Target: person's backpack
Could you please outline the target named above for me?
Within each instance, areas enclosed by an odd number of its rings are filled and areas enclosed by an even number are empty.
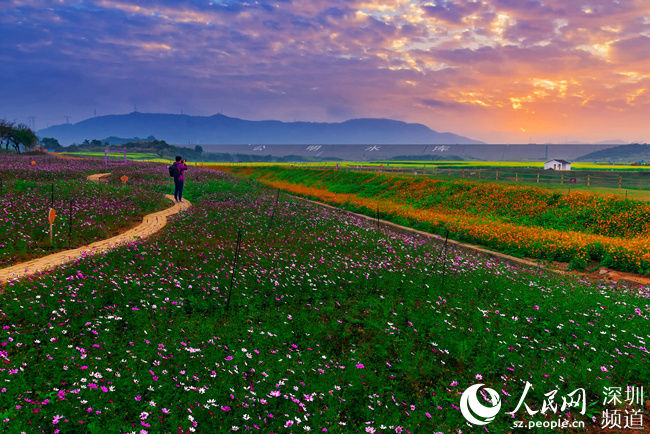
[[[169,175],[170,177],[174,177],[174,178],[179,176],[179,173],[178,168],[176,164],[173,164],[168,167]]]

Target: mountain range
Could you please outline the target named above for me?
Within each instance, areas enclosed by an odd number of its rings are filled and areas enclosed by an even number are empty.
[[[627,163],[631,162],[650,161],[650,145],[646,144],[630,144],[626,145],[618,146],[596,151],[582,156],[577,159],[577,161],[600,161],[623,162]]]
[[[86,139],[103,139],[110,136],[129,137],[143,137],[154,136],[169,143],[186,145],[205,144],[480,144],[484,142],[447,132],[437,132],[424,125],[387,119],[364,118],[335,123],[313,122],[285,122],[272,120],[260,121],[252,121],[230,117],[220,114],[209,116],[198,116],[171,114],[159,114],[134,112],[130,114],[98,116],[73,124],[64,124],[48,127],[37,132],[39,137],[54,137],[63,145],[82,142]]]

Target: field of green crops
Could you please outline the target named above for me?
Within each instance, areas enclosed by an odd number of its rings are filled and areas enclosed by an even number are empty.
[[[102,152],[63,152],[59,154],[64,156],[77,157],[89,157],[105,159],[106,154]],[[130,160],[154,160],[159,158],[158,154],[148,153],[133,153],[127,152],[126,157]],[[108,158],[112,161],[118,161],[123,160],[124,154],[120,152],[113,152],[108,154]]]
[[[37,278],[4,283],[0,311],[0,423],[6,432],[214,432],[237,431],[285,432],[405,432],[510,431],[517,423],[567,421],[579,432],[603,426],[604,411],[647,411],[645,402],[625,401],[627,388],[647,387],[650,379],[647,342],[650,337],[650,291],[560,277],[457,251],[437,239],[395,232],[374,222],[303,202],[255,182],[208,169],[189,168],[185,189],[194,206],[172,219],[160,233],[97,256],[85,258]],[[500,397],[501,411],[485,426],[471,426],[460,410],[462,393],[473,384],[484,384]],[[157,195],[172,188],[164,164],[154,172],[125,166],[113,169],[113,179],[126,173],[133,185]],[[622,389],[622,400],[603,403],[612,387]]]
[[[212,164],[237,166],[244,164],[247,166],[288,166],[311,167],[335,167],[344,168],[348,167],[352,168],[359,167],[412,168],[433,167],[466,169],[473,168],[528,168],[543,169],[545,163],[541,161],[444,161],[440,160],[424,161],[400,161],[387,160],[383,161],[355,161],[303,163],[270,163],[266,162],[260,163],[205,163]],[[583,171],[587,170],[602,171],[646,171],[650,170],[650,165],[613,164],[601,163],[590,163],[576,162],[571,164],[573,170]]]

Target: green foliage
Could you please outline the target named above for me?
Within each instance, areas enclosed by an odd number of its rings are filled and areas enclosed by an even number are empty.
[[[576,270],[581,271],[585,269],[588,265],[589,257],[586,252],[578,252],[572,256],[568,264],[570,270]]]
[[[643,201],[627,200],[614,196],[606,197],[583,193],[564,194],[554,191],[536,187],[503,185],[460,180],[432,180],[428,178],[417,178],[401,175],[392,175],[347,171],[320,171],[309,169],[273,167],[255,169],[256,176],[326,189],[332,192],[354,194],[361,197],[385,199],[423,209],[432,208],[469,214],[524,226],[548,228],[564,231],[573,231],[617,237],[632,238],[645,234],[650,220],[650,206]]]
[[[59,151],[63,149],[63,147],[61,146],[56,138],[51,138],[45,137],[40,140],[40,144],[46,149],[54,151]]]
[[[0,120],[0,147],[4,144],[7,151],[11,145],[16,153],[20,153],[21,149],[30,150],[38,144],[38,138],[28,126],[24,124],[16,124],[4,120]]]
[[[160,234],[56,270],[38,279],[24,279],[6,287],[0,312],[4,391],[0,395],[0,418],[10,431],[130,432],[142,429],[152,432],[222,432],[255,424],[264,432],[281,432],[308,426],[316,432],[361,432],[370,427],[379,431],[452,432],[467,426],[458,408],[461,391],[479,381],[498,391],[504,399],[502,413],[489,425],[492,432],[509,432],[513,421],[503,413],[512,410],[526,380],[535,385],[526,402],[537,409],[548,391],[559,390],[561,395],[584,387],[590,405],[601,403],[603,386],[645,385],[650,378],[641,341],[648,340],[648,308],[639,297],[607,286],[596,286],[470,256],[424,238],[401,234],[295,200],[265,189],[257,181],[209,178],[202,171],[191,171],[187,187],[195,206],[172,219]],[[116,181],[122,173],[151,192],[169,191],[168,179],[119,167],[103,189],[129,189]],[[238,268],[234,274],[231,310],[225,311],[238,229],[245,233]],[[590,417],[569,409],[571,416],[592,425]],[[27,180],[14,187],[29,192],[36,184]]]
[[[592,429],[591,413],[602,409],[603,386],[646,385],[650,378],[641,341],[648,340],[648,308],[641,298],[609,286],[597,286],[467,255],[424,238],[399,234],[282,196],[275,206],[275,194],[248,180],[194,181],[190,190],[197,191],[193,208],[173,220],[159,235],[74,264],[33,281],[24,280],[7,287],[1,311],[4,370],[0,372],[6,390],[0,396],[0,412],[12,430],[39,431],[129,432],[145,428],[151,432],[222,432],[255,424],[264,432],[281,432],[308,426],[316,432],[364,432],[368,426],[379,431],[452,432],[467,426],[458,408],[461,392],[479,381],[498,391],[503,400],[503,410],[489,426],[492,432],[511,432],[512,419],[503,413],[513,410],[527,380],[535,386],[525,402],[537,410],[548,391],[559,390],[558,398],[580,387],[585,389],[591,412],[584,417],[572,408],[565,410]],[[231,310],[224,309],[232,271],[237,228],[245,233],[238,270],[235,274]],[[57,414],[65,417],[52,425]]]

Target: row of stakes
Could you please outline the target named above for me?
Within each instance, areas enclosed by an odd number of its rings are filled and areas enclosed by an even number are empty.
[[[238,229],[237,234],[236,246],[231,273],[231,277],[225,310],[229,310],[231,297],[236,271],[237,271],[243,235],[241,229]],[[50,244],[53,245],[53,226],[57,215],[56,211],[53,207],[54,199],[54,183],[51,186],[51,205],[48,214],[48,219],[50,231]],[[277,207],[279,202],[280,190],[277,190],[277,192],[269,221],[269,229],[273,226]],[[70,244],[72,221],[72,201],[69,201],[69,210],[68,215],[69,219],[68,244]],[[379,204],[377,204],[375,219],[376,225],[376,230],[379,234],[380,229],[379,220]],[[447,230],[442,250],[444,256],[443,263],[446,258],[446,251],[449,233],[449,230]],[[123,175],[120,179],[122,183],[127,183],[128,177]],[[444,278],[445,270],[443,267],[443,273],[441,285],[444,288]],[[2,182],[0,179],[0,195],[2,192]],[[377,282],[375,278],[375,291]],[[268,232],[266,232],[264,239]]]
[[[238,269],[239,259],[241,251],[243,233],[241,228],[237,228],[235,252],[233,256],[232,269],[230,277],[230,283],[226,300],[225,310],[229,311],[233,287]],[[440,289],[444,290],[445,285],[446,265],[448,244],[450,231],[447,227],[445,231],[444,241],[435,261],[442,259],[442,272],[440,284]],[[278,188],[268,225],[269,227],[264,236],[264,241],[274,224],[275,218],[280,196],[280,191]],[[379,202],[377,202],[374,221],[375,221],[376,241],[377,246],[379,243],[379,236],[382,231],[381,228],[379,214]],[[378,281],[375,277],[373,284],[373,291],[377,293],[377,285]]]
[[[54,183],[51,186],[51,201],[48,213],[49,230],[50,238],[50,245],[53,245],[53,226],[57,215],[56,211],[53,207],[54,201]],[[68,245],[70,245],[72,225],[72,202],[70,199],[69,204],[69,210],[68,215],[69,219],[68,226]],[[124,184],[128,181],[128,177],[124,174],[120,179]],[[2,194],[2,182],[0,179],[0,194]],[[33,160],[32,165],[36,164]]]
[[[242,240],[242,232],[239,228],[237,232],[236,249],[233,259],[233,264],[231,274],[231,278],[226,305],[226,310],[229,309],[233,285],[239,259]],[[48,213],[48,220],[50,228],[50,244],[53,245],[53,227],[56,217],[56,210],[52,208],[54,201],[54,184],[51,185],[51,206]],[[269,226],[272,227],[274,222],[275,212],[279,202],[280,190],[278,190],[276,196],[269,223]],[[72,221],[72,201],[69,201],[69,223],[68,244],[70,244]],[[379,204],[377,204],[376,215],[376,231],[380,232],[379,223]],[[449,231],[447,230],[442,250],[443,255],[445,256],[448,239]],[[120,179],[122,183],[127,183],[128,177],[124,174]],[[444,287],[444,269],[443,267],[442,287]],[[2,191],[2,182],[0,179],[0,195]],[[375,278],[375,291],[377,282]],[[36,164],[33,160],[32,165]]]
[[[56,217],[56,211],[53,207],[54,199],[54,183],[51,186],[51,204],[48,212],[48,216],[50,239],[50,245],[53,245],[53,225],[55,221]],[[70,199],[69,204],[69,220],[68,229],[69,227],[68,236],[68,245],[70,245],[72,224],[72,202]],[[123,184],[124,184],[128,181],[128,177],[124,174],[120,179]],[[2,191],[1,181],[0,182],[0,195]],[[32,160],[32,165],[36,164]]]

